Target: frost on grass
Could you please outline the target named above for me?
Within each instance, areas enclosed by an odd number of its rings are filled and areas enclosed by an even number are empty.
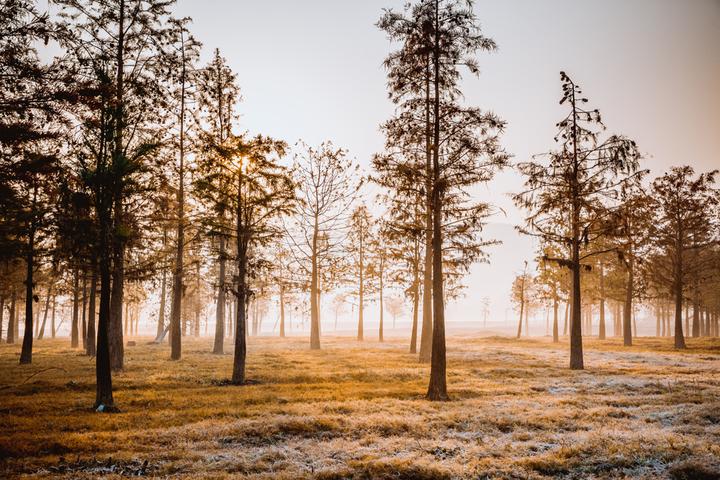
[[[642,340],[629,351],[614,341],[586,343],[586,371],[568,371],[566,345],[555,346],[544,340],[476,339],[450,338],[448,380],[453,401],[433,404],[423,400],[429,368],[416,362],[401,340],[380,344],[326,338],[323,352],[309,352],[304,339],[250,339],[248,375],[255,382],[244,386],[218,386],[230,374],[230,357],[209,355],[210,342],[189,340],[183,361],[170,363],[166,347],[140,343],[128,352],[127,369],[113,378],[120,412],[111,416],[92,413],[94,396],[94,363],[67,348],[63,340],[39,342],[34,365],[20,367],[15,346],[0,345],[0,477],[120,478],[126,476],[171,476],[195,478],[445,479],[460,478],[627,478],[720,479],[720,341],[690,339],[690,350],[677,354],[662,340]]]

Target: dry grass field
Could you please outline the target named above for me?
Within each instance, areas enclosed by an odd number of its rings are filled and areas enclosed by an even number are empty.
[[[240,387],[224,385],[231,372],[231,355],[212,356],[210,340],[185,340],[183,361],[170,363],[167,347],[147,345],[142,339],[126,350],[126,370],[113,377],[120,414],[97,414],[90,409],[94,399],[94,362],[69,348],[67,339],[38,342],[32,366],[18,366],[18,346],[0,345],[0,478],[119,478],[139,475],[188,478],[450,479],[455,478],[648,478],[703,479],[720,478],[720,340],[690,340],[688,352],[673,352],[669,340],[641,339],[636,347],[627,350],[614,341],[586,341],[586,371],[575,372],[567,370],[567,345],[555,346],[545,339],[529,340],[453,337],[448,340],[450,403],[430,403],[423,399],[429,369],[407,353],[404,340],[360,343],[346,339],[324,338],[324,351],[309,352],[306,339],[250,339],[248,373],[254,384]]]

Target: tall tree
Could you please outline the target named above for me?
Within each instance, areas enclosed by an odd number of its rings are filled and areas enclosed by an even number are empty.
[[[660,263],[655,273],[671,294],[674,302],[674,342],[675,348],[681,349],[686,347],[682,323],[682,310],[683,296],[687,282],[699,264],[699,253],[713,246],[718,241],[713,237],[716,220],[713,213],[720,199],[714,185],[717,171],[702,173],[695,177],[695,172],[690,166],[675,167],[653,182],[651,211],[655,212],[650,232],[661,259],[667,260]]]
[[[295,248],[291,249],[296,263],[309,278],[311,329],[310,349],[320,349],[320,307],[319,302],[321,269],[329,267],[333,257],[339,256],[339,249],[349,233],[347,228],[349,213],[363,182],[358,176],[359,168],[348,158],[345,150],[333,146],[331,142],[324,142],[317,149],[301,144],[295,158],[293,172],[299,201],[292,225],[286,228],[289,233],[288,237]]]
[[[285,143],[261,136],[250,139],[240,136],[230,136],[224,144],[215,146],[217,155],[209,157],[223,162],[223,168],[209,168],[210,174],[204,177],[204,191],[213,202],[218,202],[232,214],[233,221],[229,231],[223,232],[225,237],[234,237],[236,246],[235,254],[236,278],[234,293],[236,299],[235,318],[235,342],[232,383],[245,384],[247,307],[250,298],[258,294],[251,291],[249,281],[267,262],[262,255],[262,247],[276,239],[282,228],[276,218],[292,213],[294,197],[294,187],[290,174],[278,163],[285,151]]]
[[[584,260],[606,250],[596,248],[597,240],[609,234],[606,219],[616,205],[607,205],[606,200],[617,195],[617,189],[639,175],[638,168],[639,151],[634,141],[614,134],[603,140],[600,139],[600,130],[604,129],[599,111],[582,107],[588,100],[582,97],[582,90],[565,73],[561,72],[563,95],[559,104],[569,103],[569,113],[557,124],[559,130],[555,139],[560,143],[560,151],[549,154],[549,164],[534,161],[522,163],[517,167],[526,178],[526,190],[515,196],[516,204],[531,211],[526,221],[527,228],[520,228],[520,232],[541,237],[549,245],[570,246],[569,257],[544,257],[545,261],[553,261],[570,269],[572,273],[572,302],[570,326],[570,369],[583,369],[581,310],[582,300],[580,280]],[[569,228],[558,228],[567,222]]]
[[[187,26],[189,19],[171,21],[172,27],[175,33],[175,41],[171,46],[176,50],[169,60],[180,67],[177,76],[174,80],[174,92],[178,130],[176,147],[178,156],[177,169],[177,184],[175,257],[173,273],[172,296],[170,316],[170,329],[171,359],[179,360],[181,356],[181,333],[179,327],[182,308],[185,238],[185,213],[186,139],[189,90],[194,78],[194,63],[199,56],[200,45],[190,34]]]
[[[373,224],[373,220],[366,206],[360,205],[353,210],[350,219],[349,229],[353,232],[349,239],[348,252],[352,259],[350,263],[353,277],[352,281],[356,286],[356,291],[358,302],[358,311],[357,340],[362,341],[364,338],[364,307],[366,302],[368,286],[368,272],[371,266],[371,261],[369,253],[371,247]]]
[[[237,117],[235,107],[241,99],[236,76],[216,49],[213,59],[204,69],[198,72],[197,81],[197,89],[198,107],[201,118],[202,128],[199,139],[202,145],[201,158],[203,162],[202,169],[206,179],[197,184],[203,189],[200,195],[211,199],[212,212],[205,220],[211,226],[209,233],[217,243],[218,271],[216,317],[216,327],[213,354],[223,354],[225,331],[224,326],[227,285],[226,286],[227,237],[229,205],[220,198],[215,198],[213,191],[222,191],[223,185],[208,183],[222,178],[223,161],[214,158],[231,137],[233,122]]]

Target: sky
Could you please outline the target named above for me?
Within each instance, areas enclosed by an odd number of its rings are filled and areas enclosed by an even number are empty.
[[[478,0],[474,6],[484,33],[497,41],[498,51],[479,54],[480,77],[466,76],[462,86],[468,104],[494,111],[509,124],[501,142],[517,163],[553,148],[554,125],[561,117],[559,71],[564,70],[582,87],[592,106],[600,109],[609,132],[622,133],[636,140],[646,157],[642,164],[657,176],[673,165],[689,164],[702,171],[720,167],[720,0],[542,0]],[[245,101],[239,106],[242,128],[282,138],[292,144],[299,139],[314,145],[328,139],[348,150],[366,168],[372,155],[384,147],[379,125],[393,114],[393,106],[387,99],[383,59],[395,47],[375,25],[384,8],[401,9],[405,0],[277,0],[270,3],[246,0],[179,0],[176,12],[194,18],[192,31],[204,45],[204,62],[216,47],[237,73]],[[480,195],[507,212],[493,218],[485,233],[505,243],[490,250],[490,264],[473,267],[465,298],[448,307],[449,326],[477,323],[483,296],[491,299],[492,318],[501,326],[514,322],[507,299],[512,278],[533,255],[533,242],[516,234],[512,226],[522,223],[523,213],[514,207],[508,195],[521,189],[523,179],[510,169],[480,189]]]
[[[554,125],[561,117],[559,71],[564,70],[583,87],[592,107],[600,109],[609,132],[622,133],[636,140],[645,156],[643,166],[657,176],[673,165],[689,164],[702,171],[720,167],[720,0],[477,0],[474,7],[485,34],[498,42],[498,52],[479,54],[481,75],[463,79],[463,90],[468,104],[494,111],[509,124],[501,142],[517,163],[553,148]],[[384,147],[379,125],[394,113],[387,96],[383,59],[395,47],[375,25],[385,8],[401,9],[406,0],[276,0],[271,2],[252,0],[178,0],[175,15],[193,17],[192,33],[204,44],[203,63],[217,47],[238,76],[244,99],[239,108],[242,128],[295,143],[299,138],[312,146],[328,139],[343,147],[366,169],[372,155]],[[510,169],[479,189],[479,195],[506,212],[493,218],[485,233],[505,243],[491,249],[490,264],[474,266],[464,299],[448,307],[449,326],[477,324],[482,297],[490,298],[493,319],[503,326],[508,315],[507,297],[513,276],[522,270],[523,261],[534,257],[532,241],[519,236],[512,227],[522,222],[523,213],[514,207],[508,195],[521,189],[523,179]]]

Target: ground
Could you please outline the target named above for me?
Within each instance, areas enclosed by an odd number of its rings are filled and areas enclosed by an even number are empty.
[[[321,352],[310,352],[307,339],[250,338],[248,368],[249,386],[227,386],[233,356],[211,355],[211,339],[184,339],[183,360],[171,363],[167,346],[148,345],[145,338],[126,349],[126,370],[114,376],[115,399],[121,413],[99,414],[90,409],[94,399],[94,361],[69,348],[67,339],[38,341],[32,366],[18,366],[18,346],[0,345],[0,477],[116,478],[139,475],[196,478],[376,478],[399,479],[489,478],[720,478],[720,340],[690,340],[687,352],[672,351],[670,339],[640,339],[639,346],[624,349],[617,340],[586,340],[586,371],[569,371],[567,344],[554,345],[547,339],[474,338],[469,336],[448,338],[448,379],[451,402],[433,403],[424,400],[429,371],[408,353],[404,340],[392,339],[383,344],[326,337]]]

